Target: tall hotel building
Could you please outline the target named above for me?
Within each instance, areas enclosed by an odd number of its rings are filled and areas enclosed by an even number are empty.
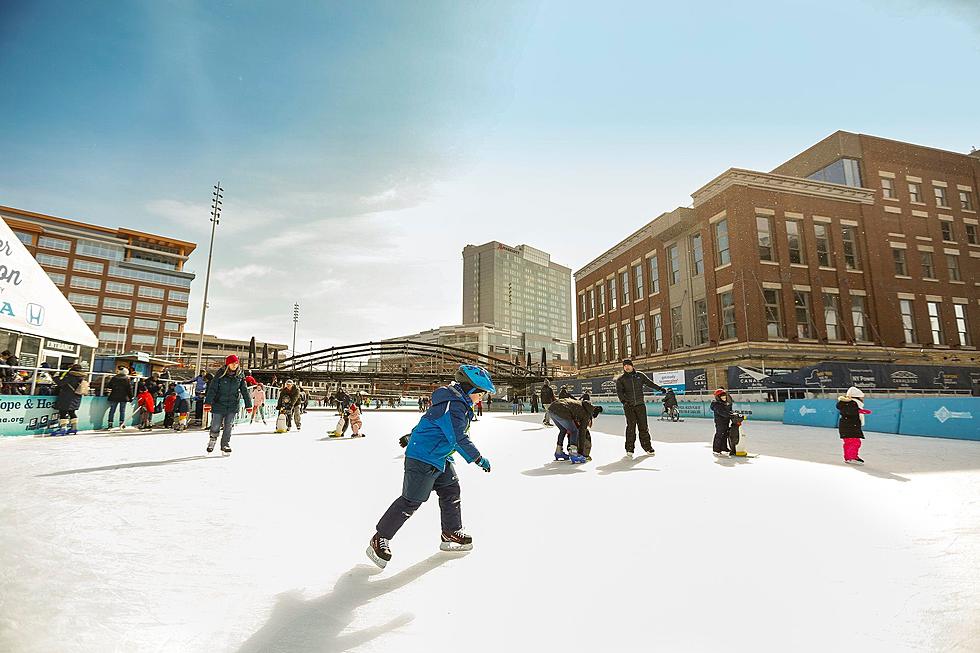
[[[162,356],[178,354],[187,315],[190,286],[195,274],[183,271],[184,262],[196,247],[194,243],[122,228],[114,229],[8,207],[0,206],[0,215],[32,254],[100,339],[99,352],[144,351]]]
[[[836,132],[768,173],[731,168],[693,193],[693,205],[662,214],[576,272],[578,368],[586,374],[602,374],[618,368],[621,357],[637,358],[645,369],[708,367],[710,379],[723,379],[727,365],[795,368],[816,362],[837,360],[976,365],[980,328],[980,234],[977,207],[980,178],[980,152],[963,154],[848,132]]]

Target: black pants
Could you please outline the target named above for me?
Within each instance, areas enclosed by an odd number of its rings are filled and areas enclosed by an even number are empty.
[[[395,500],[377,523],[376,530],[384,538],[391,539],[418,508],[426,501],[433,490],[438,494],[441,513],[441,524],[443,532],[452,532],[462,528],[461,511],[460,486],[452,463],[447,461],[445,470],[441,471],[424,462],[406,457],[405,462],[402,495]]]
[[[633,405],[623,404],[625,417],[627,421],[626,432],[626,452],[634,452],[636,437],[636,431],[639,430],[640,445],[645,452],[653,449],[649,430],[645,404]]]
[[[712,445],[713,452],[718,453],[734,451],[734,445],[729,449],[729,427],[727,424],[723,425],[715,423],[715,433]]]

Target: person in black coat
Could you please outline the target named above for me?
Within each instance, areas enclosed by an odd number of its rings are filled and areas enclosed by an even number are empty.
[[[713,453],[718,456],[727,453],[731,456],[735,455],[734,447],[729,447],[729,432],[733,413],[731,396],[724,389],[720,388],[714,392],[714,399],[710,405],[710,409],[714,415],[715,432],[712,445]]]
[[[864,437],[863,433],[864,415],[871,413],[863,407],[864,392],[856,387],[850,387],[844,396],[838,396],[837,408],[840,414],[838,425],[840,437],[842,441],[844,457],[844,463],[862,465],[864,461],[858,455]]]
[[[643,394],[644,387],[648,387],[664,393],[664,388],[654,382],[645,374],[634,369],[632,359],[623,359],[623,373],[617,377],[616,382],[617,395],[623,407],[627,422],[626,429],[626,456],[632,457],[635,445],[637,428],[639,430],[640,444],[647,454],[654,454],[648,423],[645,400]]]
[[[109,407],[107,423],[107,428],[112,430],[115,415],[118,408],[120,428],[125,428],[126,418],[126,407],[134,398],[132,383],[129,376],[129,371],[126,367],[122,366],[117,369],[117,374],[110,379],[106,385],[109,391],[108,396]]]
[[[545,379],[544,384],[541,389],[541,402],[544,413],[544,417],[542,423],[548,426],[552,426],[548,413],[550,404],[555,401],[555,394],[549,380]]]
[[[55,403],[55,408],[59,414],[59,427],[52,433],[56,435],[69,435],[77,433],[78,420],[76,411],[80,408],[82,396],[86,393],[88,383],[80,365],[75,363],[55,381],[58,388],[58,393]]]
[[[552,419],[559,428],[559,433],[555,453],[556,460],[565,459],[570,459],[574,462],[583,462],[591,459],[591,437],[588,430],[596,416],[602,412],[602,407],[595,407],[589,402],[567,398],[554,401],[548,408]],[[568,434],[569,454],[564,454],[564,440]],[[576,460],[576,454],[580,455],[584,460]]]

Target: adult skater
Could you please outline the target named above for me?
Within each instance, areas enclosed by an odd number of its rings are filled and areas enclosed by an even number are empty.
[[[225,454],[231,454],[230,441],[231,433],[239,407],[239,396],[244,402],[246,408],[250,413],[252,406],[251,397],[237,356],[233,354],[226,358],[224,368],[213,378],[208,386],[204,403],[205,410],[211,409],[211,421],[209,439],[206,451],[210,454],[214,449],[220,431],[221,433],[221,451]]]
[[[51,435],[72,435],[78,433],[78,421],[76,412],[80,407],[82,398],[88,391],[88,383],[80,364],[74,364],[55,381],[58,389],[58,394],[54,406],[59,415],[59,421],[57,429],[53,431]]]
[[[729,435],[733,413],[731,396],[722,387],[714,391],[714,400],[709,404],[714,417],[715,432],[712,445],[713,453],[718,456],[727,454],[732,457],[736,455],[735,447],[729,445]]]
[[[574,465],[590,461],[591,439],[585,437],[588,429],[597,415],[602,412],[602,407],[593,407],[590,402],[566,398],[557,400],[550,405],[549,409],[550,417],[559,430],[555,453],[555,460],[570,460]],[[564,452],[564,442],[566,434],[568,438],[568,452]]]
[[[550,405],[555,399],[555,394],[553,389],[550,384],[549,380],[545,379],[544,384],[541,389],[541,401],[544,413],[544,417],[542,423],[548,426],[553,426],[548,415],[548,410]]]
[[[643,387],[649,387],[663,393],[664,388],[652,381],[646,374],[635,370],[632,359],[623,359],[623,373],[617,377],[616,382],[617,395],[623,407],[627,422],[626,429],[626,457],[633,457],[634,451],[637,427],[639,431],[640,443],[646,454],[655,454],[650,435],[643,392]]]
[[[293,420],[295,422],[297,431],[301,431],[301,392],[299,386],[296,385],[292,379],[288,379],[281,390],[276,408],[276,415],[284,414],[286,418],[286,430],[289,431],[292,427]]]
[[[473,406],[487,394],[495,392],[494,384],[486,370],[478,366],[461,365],[455,375],[455,382],[436,390],[432,396],[432,407],[428,409],[410,435],[405,455],[402,495],[395,500],[380,519],[366,552],[369,558],[383,569],[392,557],[389,542],[412,514],[426,501],[433,490],[438,494],[441,513],[441,550],[472,550],[472,537],[463,532],[460,501],[460,488],[453,462],[452,454],[457,451],[467,463],[475,463],[488,473],[491,469],[490,463],[469,439],[469,428],[474,415]]]
[[[114,426],[114,418],[118,409],[120,430],[125,430],[126,424],[126,407],[134,399],[133,385],[129,376],[129,370],[124,366],[119,366],[116,374],[106,384],[109,391],[108,398],[109,412],[108,410],[107,430],[112,430]]]
[[[536,414],[538,411],[539,405],[538,396],[537,392],[532,389],[530,397],[530,403],[531,413]]]

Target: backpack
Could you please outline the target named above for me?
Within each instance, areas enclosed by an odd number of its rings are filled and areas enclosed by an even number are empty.
[[[84,396],[88,395],[90,390],[90,382],[86,379],[82,379],[76,389],[74,393]]]

